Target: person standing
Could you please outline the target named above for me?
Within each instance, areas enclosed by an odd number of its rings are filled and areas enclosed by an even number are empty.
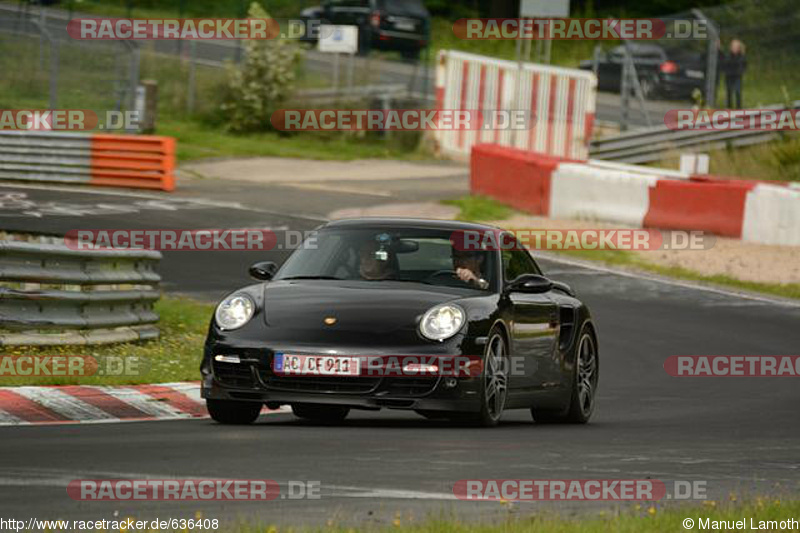
[[[723,70],[726,79],[727,99],[727,108],[733,108],[735,102],[736,109],[742,109],[742,80],[747,64],[744,45],[739,39],[733,39],[730,44],[729,53],[725,56],[723,64]]]

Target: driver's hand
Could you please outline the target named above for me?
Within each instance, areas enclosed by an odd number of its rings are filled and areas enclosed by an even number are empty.
[[[478,277],[468,268],[457,268],[456,273],[459,279],[465,282],[473,282],[471,281],[477,282],[479,281]]]

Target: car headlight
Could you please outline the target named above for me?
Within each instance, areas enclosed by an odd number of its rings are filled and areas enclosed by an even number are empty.
[[[429,339],[440,341],[450,338],[458,332],[464,324],[466,315],[464,311],[461,307],[454,304],[442,304],[434,307],[429,310],[424,314],[420,323],[420,331],[423,336]]]
[[[228,330],[236,329],[246,324],[252,318],[255,309],[255,305],[252,299],[244,294],[234,294],[224,299],[217,307],[215,314],[215,319],[217,324],[221,329]]]

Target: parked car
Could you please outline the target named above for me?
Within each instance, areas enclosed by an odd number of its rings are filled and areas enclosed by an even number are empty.
[[[593,413],[599,373],[598,335],[587,306],[566,285],[546,278],[532,256],[507,232],[477,224],[429,220],[376,218],[333,221],[318,229],[313,245],[296,249],[279,270],[273,262],[256,263],[249,271],[260,283],[241,288],[223,299],[212,318],[201,366],[202,396],[214,421],[227,424],[253,423],[265,404],[271,408],[289,405],[297,417],[328,423],[342,421],[352,409],[377,410],[384,408],[412,410],[426,417],[466,420],[486,426],[496,425],[505,409],[529,409],[535,421],[586,423]],[[417,375],[418,363],[409,375],[386,375],[386,357],[431,357],[436,368],[466,357],[479,368],[479,373]],[[452,242],[455,232],[497,232],[509,246],[463,252]]]
[[[359,30],[359,53],[365,55],[372,49],[399,51],[404,58],[415,59],[419,57],[421,50],[427,46],[430,23],[430,14],[420,0],[326,0],[322,5],[305,9],[301,13],[301,19],[305,21],[321,21],[322,24],[351,25],[357,26]],[[317,36],[309,31],[305,41],[316,42]],[[315,26],[306,24],[311,28]]]
[[[689,50],[667,49],[659,45],[653,44],[630,43],[634,65],[645,98],[665,98],[690,99],[695,89],[704,90],[705,86],[706,55]],[[617,92],[621,91],[621,81],[626,47],[620,45],[601,55],[596,62],[599,90]],[[586,60],[581,62],[579,68],[585,70],[595,70],[595,60]]]

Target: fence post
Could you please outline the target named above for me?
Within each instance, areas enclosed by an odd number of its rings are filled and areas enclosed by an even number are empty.
[[[49,106],[52,110],[57,109],[58,93],[59,60],[59,48],[53,39],[48,34],[48,38],[50,46],[50,66],[49,89]]]
[[[139,82],[140,51],[138,44],[132,41],[125,41],[130,46],[131,52],[130,70],[129,89],[129,109],[131,110],[135,109],[136,99],[136,92]]]
[[[187,113],[194,113],[196,94],[196,40],[190,40],[189,43],[190,54],[189,65],[188,86],[187,97]]]
[[[692,13],[699,19],[705,21],[709,32],[708,36],[707,57],[706,86],[706,91],[705,98],[706,106],[711,108],[716,107],[717,77],[719,47],[718,43],[719,39],[719,31],[714,22],[710,19],[699,9],[692,9]]]

